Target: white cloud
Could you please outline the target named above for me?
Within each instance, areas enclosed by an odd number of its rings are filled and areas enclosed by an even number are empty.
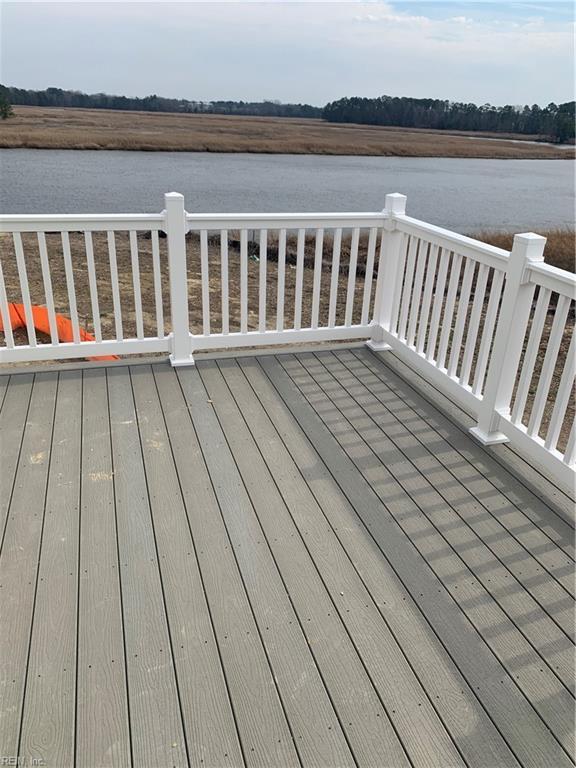
[[[475,15],[465,1],[442,6],[430,1],[421,13],[409,12],[411,6],[398,2],[360,1],[350,2],[306,1],[228,2],[76,2],[2,3],[2,83],[39,89],[50,85],[85,90],[144,95],[153,91],[167,96],[207,99],[276,98],[321,104],[344,95],[413,95],[497,103],[566,101],[572,95],[573,25],[533,16]]]
[[[361,15],[354,16],[354,20],[360,22],[369,22],[394,24],[415,25],[421,26],[430,24],[433,22],[428,17],[422,16],[416,16],[405,14],[382,13],[378,14],[369,13]]]

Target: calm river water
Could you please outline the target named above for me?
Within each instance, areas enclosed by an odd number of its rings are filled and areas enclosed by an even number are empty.
[[[185,194],[187,210],[198,212],[244,212],[345,211],[380,210],[387,192],[401,192],[407,195],[410,215],[465,233],[484,228],[519,231],[574,224],[574,161],[447,159],[243,154],[45,150],[4,150],[0,150],[0,213],[157,212],[163,208],[163,192],[175,190]]]

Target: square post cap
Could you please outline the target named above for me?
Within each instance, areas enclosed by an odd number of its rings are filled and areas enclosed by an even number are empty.
[[[398,193],[388,193],[385,198],[385,211],[391,214],[398,214],[400,215],[405,214],[407,198],[405,195]]]

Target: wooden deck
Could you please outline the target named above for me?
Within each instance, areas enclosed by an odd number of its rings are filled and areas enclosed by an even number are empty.
[[[177,372],[166,363],[46,371],[0,377],[0,605],[0,760],[20,756],[20,765],[172,767],[301,766],[335,767],[573,766],[574,682],[574,530],[562,511],[567,501],[534,472],[531,478],[512,475],[497,451],[480,447],[404,375],[397,360],[355,348],[327,352],[206,360]]]

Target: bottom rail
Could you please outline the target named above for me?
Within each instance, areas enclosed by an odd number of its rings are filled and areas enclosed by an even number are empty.
[[[171,337],[160,338],[115,340],[97,342],[65,342],[58,344],[40,344],[36,346],[24,345],[0,350],[0,363],[32,362],[37,361],[60,360],[115,355],[145,354],[160,352],[169,352],[171,348]]]

